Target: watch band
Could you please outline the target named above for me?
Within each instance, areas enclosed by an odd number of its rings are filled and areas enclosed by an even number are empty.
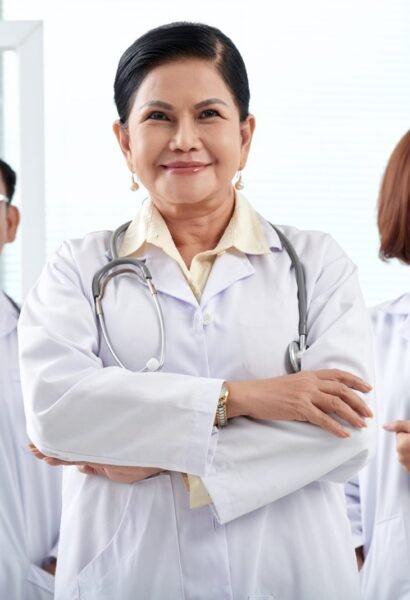
[[[225,384],[223,384],[221,390],[216,412],[216,426],[219,428],[226,426],[228,421],[227,414],[227,404],[229,395],[229,391]]]

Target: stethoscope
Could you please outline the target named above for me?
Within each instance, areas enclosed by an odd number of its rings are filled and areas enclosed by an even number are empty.
[[[160,370],[164,366],[165,356],[165,329],[163,313],[156,289],[152,280],[152,276],[144,260],[129,258],[119,258],[118,253],[118,240],[130,224],[130,220],[116,229],[112,234],[110,242],[110,251],[109,262],[96,272],[92,281],[92,291],[94,299],[96,313],[103,337],[113,357],[118,365],[123,368],[127,368],[120,359],[112,345],[106,326],[102,302],[107,284],[116,276],[128,273],[137,276],[139,280],[145,283],[148,288],[155,306],[160,338],[159,356],[150,358],[144,367],[136,372],[152,372]],[[301,371],[301,363],[302,357],[307,348],[306,344],[307,334],[307,307],[305,277],[302,264],[293,246],[284,234],[274,225],[270,224],[276,232],[289,256],[295,271],[298,294],[298,306],[299,316],[298,333],[299,339],[291,342],[288,347],[288,356],[293,372]]]

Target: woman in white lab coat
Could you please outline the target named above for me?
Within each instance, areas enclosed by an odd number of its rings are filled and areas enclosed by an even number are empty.
[[[361,575],[362,592],[364,600],[410,600],[410,402],[409,379],[410,349],[410,293],[375,307],[371,312],[376,351],[377,413],[379,425],[377,454],[360,475],[346,486],[349,513],[353,527]],[[396,146],[388,162],[381,186],[378,210],[378,223],[381,243],[380,254],[385,259],[396,258],[406,264],[410,264],[410,131],[408,131]]]
[[[51,600],[54,596],[54,578],[53,574],[58,537],[61,507],[61,474],[56,470],[52,471],[33,457],[28,450],[29,440],[26,431],[18,363],[17,334],[18,307],[0,290],[0,598],[6,600]],[[19,210],[10,203],[14,192],[15,174],[8,164],[0,159],[0,254],[5,243],[14,241],[19,221]]]
[[[234,44],[218,30],[204,25],[181,23],[157,28],[138,39],[121,57],[115,81],[115,96],[119,117],[113,128],[130,169],[134,189],[141,180],[150,196],[117,244],[120,255],[142,259],[150,270],[164,314],[166,339],[165,360],[161,370],[160,334],[155,307],[141,277],[124,274],[107,283],[103,303],[108,338],[124,367],[119,367],[103,335],[95,313],[92,282],[94,274],[109,261],[111,232],[92,233],[81,240],[65,242],[47,266],[24,307],[20,328],[24,391],[30,434],[38,454],[53,464],[65,462],[83,465],[65,469],[62,529],[56,587],[56,599],[244,600],[251,598],[298,600],[357,600],[359,585],[341,485],[367,462],[372,446],[372,427],[363,427],[371,412],[359,394],[369,393],[372,368],[368,320],[357,281],[356,268],[329,235],[281,227],[304,263],[308,313],[308,348],[301,358],[303,372],[289,375],[288,344],[298,338],[298,291],[293,264],[278,233],[240,196],[241,178],[231,185],[236,172],[244,169],[256,120],[249,113],[249,90],[245,66]]]

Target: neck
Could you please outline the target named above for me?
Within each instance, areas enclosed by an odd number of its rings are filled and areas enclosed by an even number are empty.
[[[160,203],[154,202],[166,222],[175,244],[189,268],[193,257],[200,252],[215,248],[222,236],[232,216],[235,205],[235,197],[233,188],[229,198],[209,200],[194,204],[180,204],[164,205]]]

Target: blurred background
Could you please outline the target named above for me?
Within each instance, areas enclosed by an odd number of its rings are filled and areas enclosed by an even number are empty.
[[[244,173],[245,194],[258,211],[274,223],[327,231],[338,241],[357,264],[365,300],[369,306],[409,290],[407,269],[396,262],[385,264],[378,259],[376,204],[381,177],[390,153],[401,136],[410,128],[410,2],[406,0],[309,0],[252,0],[209,0],[201,4],[186,0],[143,2],[139,0],[0,0],[0,155],[19,173],[15,203],[22,207],[22,228],[18,242],[6,249],[1,265],[2,286],[20,302],[38,275],[42,264],[66,237],[81,237],[90,230],[111,229],[132,218],[145,192],[129,192],[129,174],[110,127],[116,117],[112,87],[117,63],[124,49],[147,29],[174,20],[202,21],[220,28],[236,43],[247,65],[251,88],[251,109],[258,121],[249,163]]]

